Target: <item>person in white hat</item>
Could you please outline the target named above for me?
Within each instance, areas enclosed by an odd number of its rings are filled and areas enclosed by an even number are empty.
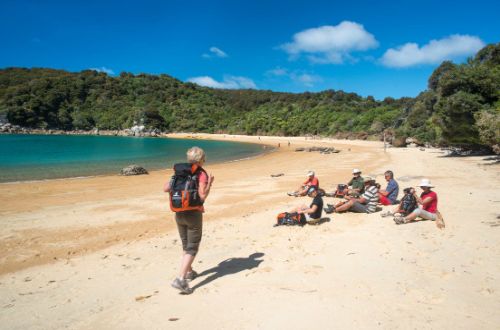
[[[308,192],[308,191],[311,186],[315,186],[318,190],[319,188],[319,179],[315,176],[315,172],[311,170],[310,169],[307,173],[308,178],[307,179],[296,191],[287,193],[290,196],[296,196],[294,197],[305,196]]]
[[[434,187],[429,179],[423,178],[418,186],[424,191],[418,197],[415,191],[414,196],[416,197],[417,201],[420,206],[411,213],[406,216],[398,216],[394,218],[395,224],[404,224],[414,220],[418,217],[423,218],[421,219],[436,221],[436,226],[441,229],[445,227],[444,221],[437,207],[438,203],[438,197],[436,193],[430,189]]]
[[[362,196],[358,198],[346,196],[348,201],[341,205],[337,205],[336,207],[329,205],[328,210],[324,209],[327,213],[336,212],[343,212],[348,211],[358,213],[372,213],[376,211],[377,204],[379,200],[378,189],[373,178],[366,176],[363,181],[364,181],[364,185],[365,191]]]
[[[348,189],[348,195],[354,196],[358,196],[364,192],[364,180],[361,176],[362,171],[356,168],[352,171],[353,174],[353,178],[347,183]]]

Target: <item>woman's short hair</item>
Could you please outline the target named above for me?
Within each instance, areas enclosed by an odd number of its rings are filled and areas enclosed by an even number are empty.
[[[205,160],[205,152],[200,148],[195,146],[187,150],[187,161],[190,163],[200,163],[200,162]]]

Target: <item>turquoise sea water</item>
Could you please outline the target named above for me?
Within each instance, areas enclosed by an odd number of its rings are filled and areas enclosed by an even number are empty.
[[[21,181],[98,175],[105,174],[117,174],[124,167],[133,163],[144,167],[148,170],[171,168],[174,163],[185,161],[187,149],[193,146],[198,146],[204,149],[207,155],[207,163],[219,162],[239,159],[254,156],[264,151],[263,146],[259,145],[233,142],[161,138],[150,138],[97,136],[32,135],[0,135],[0,182]]]

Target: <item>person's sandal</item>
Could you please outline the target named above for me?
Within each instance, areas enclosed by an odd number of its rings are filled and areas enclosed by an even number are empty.
[[[186,294],[191,294],[193,291],[189,286],[186,280],[184,279],[175,278],[175,279],[171,284],[172,287],[181,291],[181,293]]]
[[[328,203],[326,208],[324,208],[325,213],[330,214],[334,212],[335,210],[335,209],[334,205],[330,204],[329,205]]]
[[[390,211],[386,211],[386,212],[380,214],[381,217],[387,217],[396,215],[394,213]]]
[[[405,218],[406,217],[399,216],[398,217],[394,217],[394,222],[398,225],[402,224],[406,224],[407,222]]]
[[[188,272],[185,277],[185,280],[189,281],[187,282],[194,280],[197,276],[198,278],[198,274],[197,272],[193,270],[193,271]]]

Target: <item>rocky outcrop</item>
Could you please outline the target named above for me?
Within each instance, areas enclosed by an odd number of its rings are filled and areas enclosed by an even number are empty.
[[[69,131],[48,129],[35,128],[31,128],[21,127],[17,125],[13,125],[9,123],[4,124],[0,124],[0,134],[29,134],[52,135],[88,135],[111,136],[126,136],[149,137],[161,137],[163,133],[158,129],[150,129],[138,132],[139,131],[132,131],[131,129],[117,130],[102,130],[95,128],[91,130],[73,130]]]
[[[306,151],[309,152],[319,152],[323,154],[338,153],[341,151],[331,147],[322,147],[312,146],[314,147],[306,148],[296,148],[295,151],[298,152]]]
[[[424,144],[416,138],[412,137],[408,137],[407,139],[406,137],[406,144],[408,145],[423,146]]]
[[[406,147],[406,138],[404,137],[395,137],[392,142],[393,147]]]
[[[148,174],[148,171],[144,168],[140,166],[136,165],[129,165],[121,170],[120,174],[124,176]]]

